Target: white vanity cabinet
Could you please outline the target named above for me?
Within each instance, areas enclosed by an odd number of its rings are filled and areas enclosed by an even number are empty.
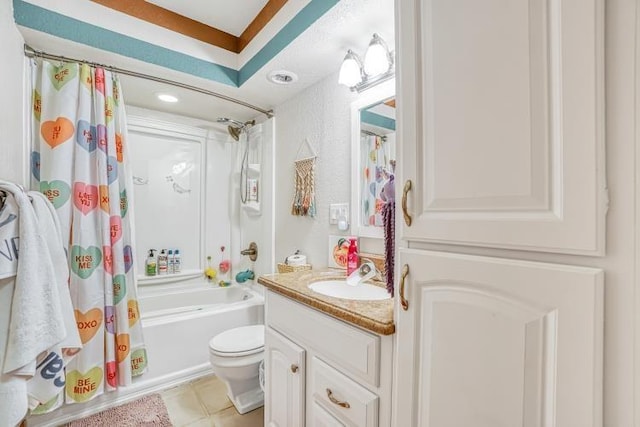
[[[265,425],[282,427],[319,426],[346,426],[369,427],[391,425],[391,387],[393,335],[379,335],[351,325],[269,290],[266,296],[266,328],[265,353],[266,376],[265,399]]]

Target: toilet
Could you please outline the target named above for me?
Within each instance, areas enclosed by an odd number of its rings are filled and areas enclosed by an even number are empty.
[[[264,325],[253,325],[234,328],[223,332],[213,337],[209,343],[210,360],[214,373],[227,385],[227,395],[239,413],[243,414],[264,405],[264,394],[259,383],[259,366],[264,358]]]

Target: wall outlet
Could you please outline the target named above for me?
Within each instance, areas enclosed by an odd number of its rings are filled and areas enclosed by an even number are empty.
[[[329,209],[330,209],[329,216],[329,223],[333,225],[338,225],[338,218],[345,216],[347,223],[349,218],[349,203],[343,203],[341,204],[330,204]]]

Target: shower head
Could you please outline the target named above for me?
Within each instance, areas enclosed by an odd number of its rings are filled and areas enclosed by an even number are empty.
[[[227,130],[231,136],[234,140],[238,141],[241,134],[247,127],[255,125],[255,120],[248,121],[244,123],[239,121],[222,117],[224,118],[217,118],[217,122],[220,123],[228,124]]]

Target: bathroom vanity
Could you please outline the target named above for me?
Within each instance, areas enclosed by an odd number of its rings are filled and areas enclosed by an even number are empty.
[[[310,290],[308,285],[316,281],[339,276],[339,272],[323,271],[301,272],[263,276],[257,281],[269,289],[266,293],[265,318],[266,327],[265,348],[266,385],[265,392],[265,426],[387,426],[391,425],[391,398],[394,325],[393,320],[393,300],[369,301],[355,301],[321,295]]]

